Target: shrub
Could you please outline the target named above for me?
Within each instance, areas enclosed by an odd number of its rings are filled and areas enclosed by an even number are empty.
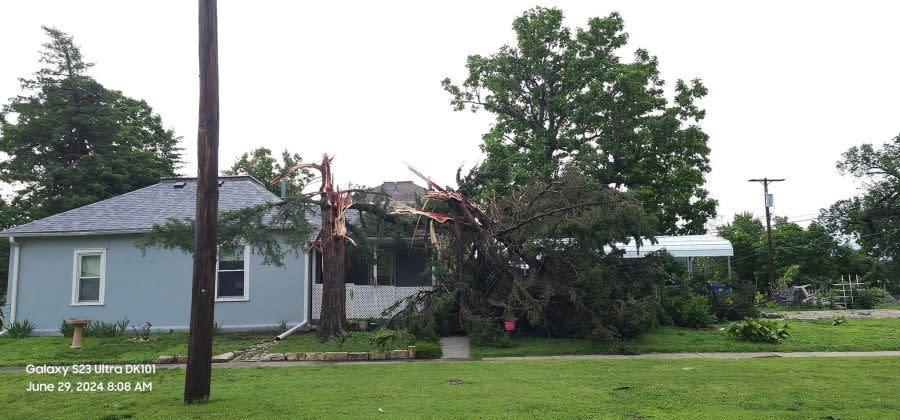
[[[787,323],[779,325],[778,321],[774,320],[766,320],[749,318],[745,318],[744,320],[732,323],[729,327],[726,332],[729,337],[739,340],[744,341],[777,343],[784,339],[789,338],[788,327]]]
[[[686,294],[671,296],[664,302],[666,313],[671,319],[676,326],[692,328],[703,328],[708,326],[716,321],[715,317],[712,313],[712,309],[705,297],[696,295],[692,291]]]
[[[279,333],[283,333],[287,331],[289,328],[286,320],[281,320],[279,323],[278,327],[278,331]]]
[[[471,315],[465,318],[465,326],[469,337],[473,344],[480,345],[490,345],[498,347],[509,347],[509,338],[505,331],[500,330],[502,321],[498,318],[486,317],[475,315]]]
[[[75,327],[72,325],[66,322],[65,318],[61,323],[59,329],[59,331],[63,337],[71,337],[73,336]]]
[[[150,322],[146,322],[141,328],[132,327],[135,337],[142,340],[149,340],[151,331],[152,324]]]
[[[755,303],[757,291],[754,285],[748,281],[735,280],[729,284],[730,291],[725,294],[717,294],[715,299],[714,310],[715,316],[720,319],[724,319],[732,321],[740,320],[747,317],[755,317],[758,313]]]
[[[221,322],[214,322],[213,327],[213,335],[216,336],[220,335],[222,333],[222,329],[223,323]]]
[[[373,333],[371,339],[373,347],[381,351],[401,349],[406,347],[414,342],[414,337],[408,333],[401,330],[380,329]]]
[[[416,357],[424,359],[436,359],[442,357],[442,351],[441,347],[439,343],[434,341],[417,341],[416,344]]]
[[[27,319],[25,319],[20,321],[16,321],[10,324],[8,328],[8,333],[11,337],[16,338],[24,338],[29,336],[33,331],[35,327],[34,323]]]
[[[884,294],[882,289],[875,287],[860,289],[854,289],[855,294],[853,298],[853,308],[858,309],[872,309],[882,302]]]

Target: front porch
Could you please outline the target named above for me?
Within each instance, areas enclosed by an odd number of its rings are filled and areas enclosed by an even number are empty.
[[[389,313],[384,312],[397,302],[434,287],[435,280],[428,270],[428,253],[422,240],[406,238],[400,241],[381,239],[374,239],[374,255],[366,257],[349,253],[346,279],[346,315],[348,319],[386,318],[392,316],[401,310],[399,306]],[[323,290],[323,282],[320,257],[314,250],[311,256],[312,263],[310,268],[315,274],[310,291],[311,301],[309,319],[315,320],[320,318]]]

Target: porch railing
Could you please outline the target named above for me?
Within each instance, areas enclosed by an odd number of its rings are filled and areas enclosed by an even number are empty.
[[[347,284],[346,314],[348,319],[385,318],[393,315],[403,308],[399,307],[389,314],[383,315],[384,311],[399,301],[425,290],[431,290],[433,286],[412,287],[390,286],[379,286]],[[312,292],[312,319],[319,319],[321,314],[321,307],[323,288],[323,284],[314,284]]]

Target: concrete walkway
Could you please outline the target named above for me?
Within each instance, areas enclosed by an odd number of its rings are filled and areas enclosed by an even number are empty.
[[[900,357],[900,351],[875,351],[871,352],[753,352],[745,353],[662,353],[631,355],[569,355],[547,356],[505,357],[493,357],[480,359],[486,361],[530,361],[553,360],[594,360],[665,359],[747,359],[776,357],[791,358],[823,358],[846,357]],[[326,362],[314,361],[245,362],[219,363],[212,364],[213,368],[221,369],[271,367],[283,367],[324,365],[328,364],[353,365],[391,364],[402,363],[441,363],[446,361],[461,360],[451,358],[447,359],[416,359],[369,361]],[[161,364],[155,366],[159,369],[184,369],[186,364]],[[0,372],[9,371],[9,372],[24,371],[26,367],[0,367]]]
[[[464,336],[452,336],[440,339],[440,343],[442,351],[442,355],[441,359],[459,360],[470,359],[470,343],[468,337]]]

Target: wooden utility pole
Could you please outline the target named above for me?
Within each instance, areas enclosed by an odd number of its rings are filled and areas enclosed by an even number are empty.
[[[198,136],[198,172],[196,204],[195,252],[194,254],[190,330],[184,396],[185,403],[205,402],[210,396],[212,350],[214,315],[214,302],[217,249],[216,236],[218,212],[218,157],[219,111],[217,42],[217,0],[199,0],[199,48],[200,90]]]
[[[768,265],[769,291],[770,297],[774,295],[777,287],[775,282],[774,259],[774,254],[772,237],[771,232],[771,221],[770,208],[773,204],[771,197],[768,192],[768,187],[769,183],[785,181],[785,179],[772,179],[764,178],[762,179],[750,179],[749,182],[762,182],[764,189],[764,198],[766,221],[766,226],[768,249]]]

